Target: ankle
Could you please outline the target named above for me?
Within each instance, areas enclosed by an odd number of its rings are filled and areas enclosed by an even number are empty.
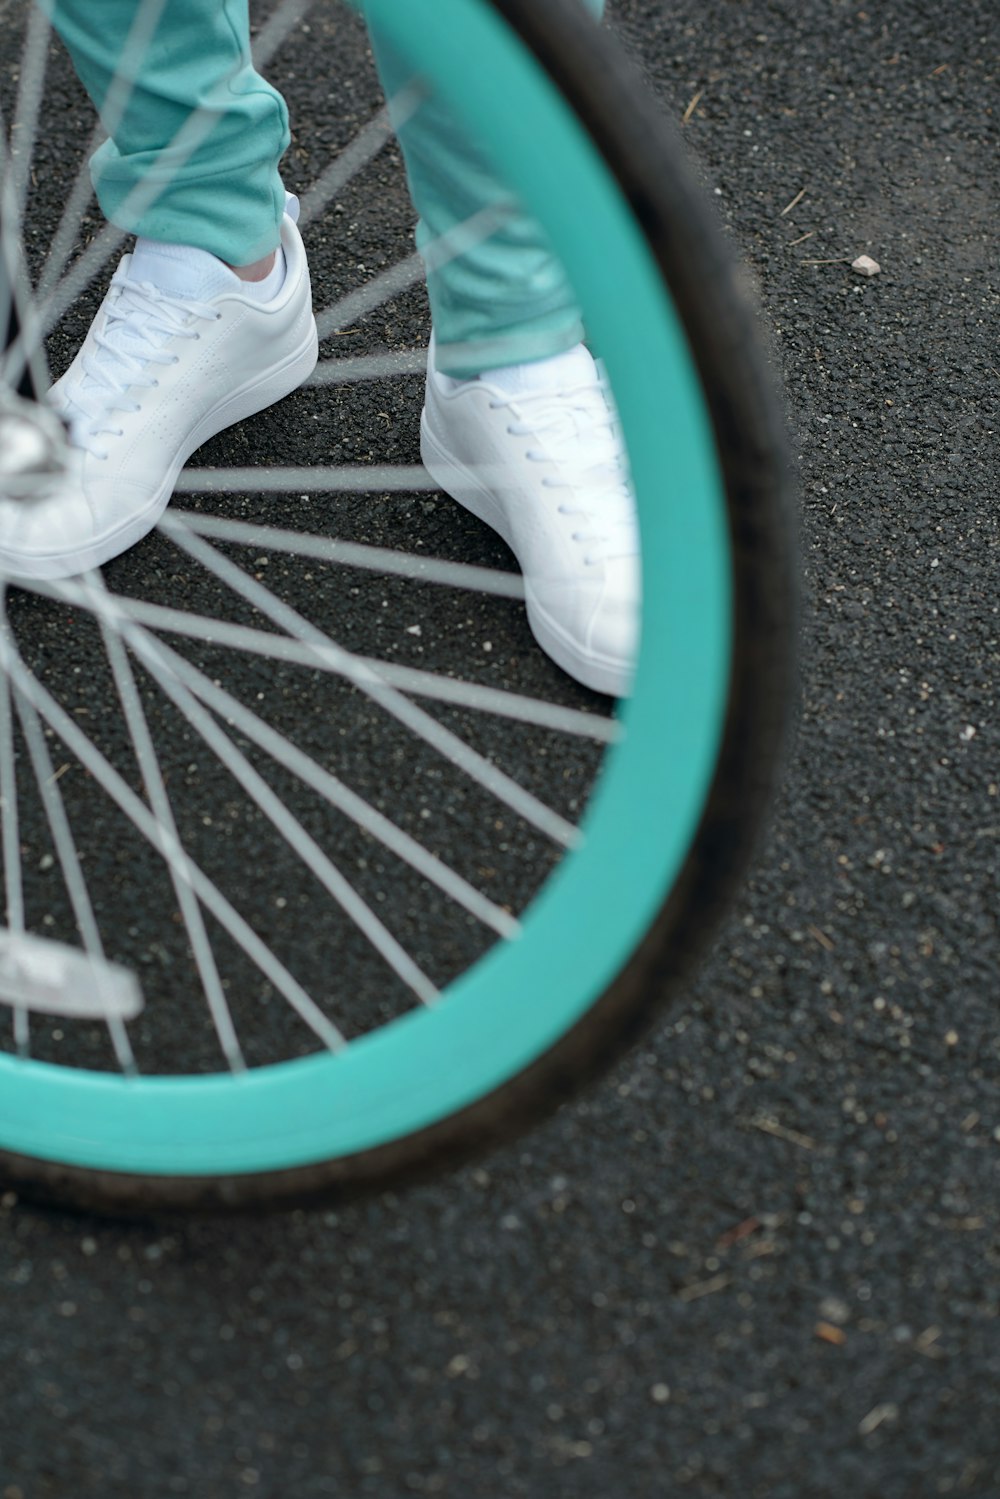
[[[277,254],[277,249],[259,260],[247,265],[239,266],[226,263],[233,272],[242,280],[248,282],[257,282],[265,280],[274,267]]]
[[[261,303],[270,302],[281,290],[285,280],[286,263],[283,249],[279,246],[275,252],[250,266],[229,267],[240,280],[243,287],[243,295]]]

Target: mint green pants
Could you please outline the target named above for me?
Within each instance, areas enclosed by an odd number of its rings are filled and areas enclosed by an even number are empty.
[[[102,213],[119,227],[155,239],[198,246],[235,265],[250,264],[275,248],[285,199],[279,163],[289,143],[288,113],[283,97],[254,70],[250,57],[248,0],[44,0],[81,80],[110,132],[91,161],[92,178]],[[513,215],[487,240],[429,273],[428,284],[440,369],[458,376],[559,353],[579,341],[583,330],[573,296],[537,225],[525,216]],[[421,247],[505,195],[482,157],[436,101],[429,100],[399,130],[411,193],[419,218],[418,243]],[[383,86],[390,100],[407,82],[406,67],[384,37],[371,36]],[[131,75],[131,89],[115,81],[118,70]],[[582,0],[598,16],[605,0]]]

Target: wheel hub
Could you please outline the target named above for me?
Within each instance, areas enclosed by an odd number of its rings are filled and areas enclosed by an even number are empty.
[[[66,430],[59,418],[47,407],[0,386],[0,498],[29,499],[48,491],[54,482],[61,480],[66,472],[68,447]]]

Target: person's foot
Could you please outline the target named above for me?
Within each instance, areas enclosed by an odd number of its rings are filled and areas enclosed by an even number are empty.
[[[280,400],[307,379],[317,360],[317,338],[304,248],[294,221],[298,204],[291,198],[282,227],[283,281],[279,254],[273,296],[262,302],[260,283],[250,285],[208,252],[139,240],[133,254],[124,256],[83,345],[66,374],[52,387],[47,400],[67,425],[71,439],[67,472],[31,496],[0,498],[0,570],[13,579],[59,579],[99,566],[136,543],[154,527],[170,498],[177,476],[190,455],[214,434]]]
[[[585,686],[617,697],[628,694],[638,647],[641,581],[636,508],[615,413],[593,357],[583,345],[554,358],[486,373],[474,380],[457,381],[434,371],[432,344],[421,432],[423,464],[442,489],[496,530],[516,555],[524,576],[528,622],[537,641],[557,664]]]

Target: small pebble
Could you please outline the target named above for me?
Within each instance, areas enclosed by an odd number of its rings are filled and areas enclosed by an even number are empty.
[[[893,1403],[887,1402],[875,1406],[859,1423],[858,1430],[861,1435],[868,1435],[885,1422],[895,1420],[899,1413],[898,1407]]]
[[[866,254],[862,254],[851,263],[851,269],[860,275],[867,277],[871,277],[878,274],[881,268],[878,262]]]
[[[842,1298],[829,1296],[823,1299],[820,1303],[819,1309],[820,1315],[825,1321],[839,1326],[847,1322],[850,1317],[850,1307]]]

